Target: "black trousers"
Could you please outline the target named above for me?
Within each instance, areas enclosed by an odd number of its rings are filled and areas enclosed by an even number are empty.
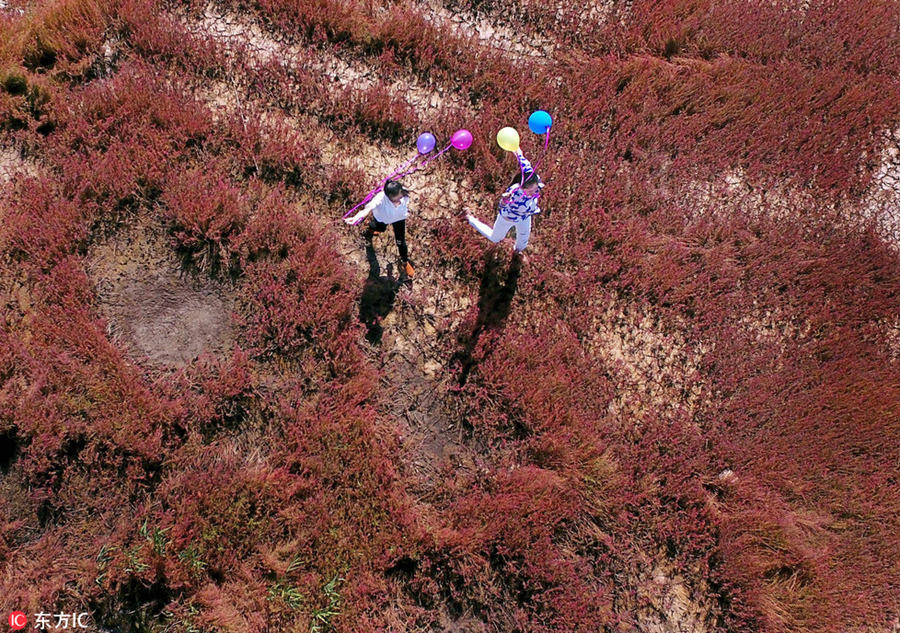
[[[390,224],[393,228],[395,238],[398,248],[401,261],[408,262],[408,249],[405,240],[405,219]],[[385,232],[388,225],[377,220],[371,216],[367,233],[371,235]]]

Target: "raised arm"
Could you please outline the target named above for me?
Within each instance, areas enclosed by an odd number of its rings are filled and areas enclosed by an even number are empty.
[[[520,148],[515,151],[516,157],[520,165],[520,169],[525,173],[525,180],[533,173],[533,168],[531,163],[524,155]],[[504,204],[510,200],[513,194],[520,186],[520,182],[516,182],[511,185],[501,194],[500,203]]]
[[[521,149],[517,149],[515,153],[516,156],[520,165],[521,170],[528,174],[533,173],[533,168],[531,163],[524,155]]]

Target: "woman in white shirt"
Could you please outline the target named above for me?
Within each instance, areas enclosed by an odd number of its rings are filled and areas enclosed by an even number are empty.
[[[408,250],[405,240],[405,223],[408,213],[409,192],[397,181],[388,180],[381,191],[376,194],[360,211],[344,220],[348,224],[353,225],[357,224],[367,215],[371,212],[372,217],[365,233],[365,238],[370,241],[373,235],[383,233],[389,224],[393,226],[394,234],[405,273],[411,279],[414,274],[414,269],[408,258]]]

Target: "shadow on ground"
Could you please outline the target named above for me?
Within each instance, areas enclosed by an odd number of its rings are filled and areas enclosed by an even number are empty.
[[[488,253],[480,284],[477,316],[473,325],[462,329],[458,338],[460,348],[453,357],[451,364],[459,369],[459,386],[464,385],[474,364],[473,353],[482,334],[486,331],[501,328],[509,315],[511,304],[516,292],[521,271],[521,257],[513,256],[507,267],[505,258],[499,249],[491,249]]]
[[[370,343],[377,344],[381,342],[383,331],[381,320],[390,313],[393,307],[397,291],[403,281],[398,277],[394,277],[392,264],[388,264],[386,275],[381,276],[381,268],[372,241],[367,238],[365,248],[369,271],[360,299],[360,320],[366,325],[367,331],[366,338]]]

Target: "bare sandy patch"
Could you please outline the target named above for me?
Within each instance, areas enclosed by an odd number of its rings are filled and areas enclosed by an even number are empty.
[[[14,179],[21,176],[36,176],[39,170],[34,163],[22,157],[21,153],[17,148],[11,147],[0,147],[0,185],[5,185],[9,183]]]
[[[419,8],[428,21],[463,38],[470,38],[482,47],[501,51],[512,55],[521,60],[539,63],[548,60],[556,50],[556,42],[535,33],[512,27],[499,21],[476,15],[470,12],[463,12],[451,10],[443,6],[438,2],[419,3]]]
[[[637,585],[637,594],[642,605],[635,609],[635,618],[642,633],[667,633],[676,631],[680,633],[704,633],[715,628],[713,618],[712,591],[706,582],[702,582],[702,590],[692,589],[690,581],[669,563],[657,561],[645,561]]]
[[[610,374],[616,384],[615,394],[610,413],[625,415],[634,420],[641,420],[648,404],[654,406],[657,411],[685,411],[692,415],[708,400],[709,394],[697,372],[704,349],[687,341],[672,324],[666,324],[646,309],[619,305],[611,296],[605,308],[598,306],[594,322],[594,335],[586,341],[586,350],[591,357],[597,359],[610,368]]]
[[[12,147],[0,147],[0,223],[4,218],[4,214],[3,193],[7,186],[15,180],[20,178],[35,177],[39,175],[40,171],[38,167],[33,161],[23,158],[19,149]]]
[[[199,18],[186,15],[175,16],[192,32],[210,36],[224,48],[232,63],[260,66],[277,63],[289,69],[311,70],[321,75],[323,89],[334,91],[349,89],[356,92],[363,92],[376,86],[386,87],[388,92],[401,98],[423,116],[423,120],[436,111],[449,106],[471,113],[471,108],[452,87],[426,85],[412,73],[398,73],[388,78],[371,65],[351,56],[342,56],[328,50],[312,49],[290,41],[285,35],[267,28],[251,17],[223,10],[210,3]]]
[[[878,166],[872,178],[872,184],[863,201],[863,212],[866,217],[875,217],[879,231],[883,238],[895,248],[900,249],[900,127],[884,133],[884,145],[879,158]]]
[[[160,367],[182,367],[204,353],[222,354],[232,347],[234,335],[232,324],[233,301],[227,288],[203,276],[184,273],[176,254],[169,246],[163,228],[147,220],[143,220],[93,244],[87,258],[87,271],[95,286],[102,316],[107,320],[107,330],[112,340],[136,359]]]

